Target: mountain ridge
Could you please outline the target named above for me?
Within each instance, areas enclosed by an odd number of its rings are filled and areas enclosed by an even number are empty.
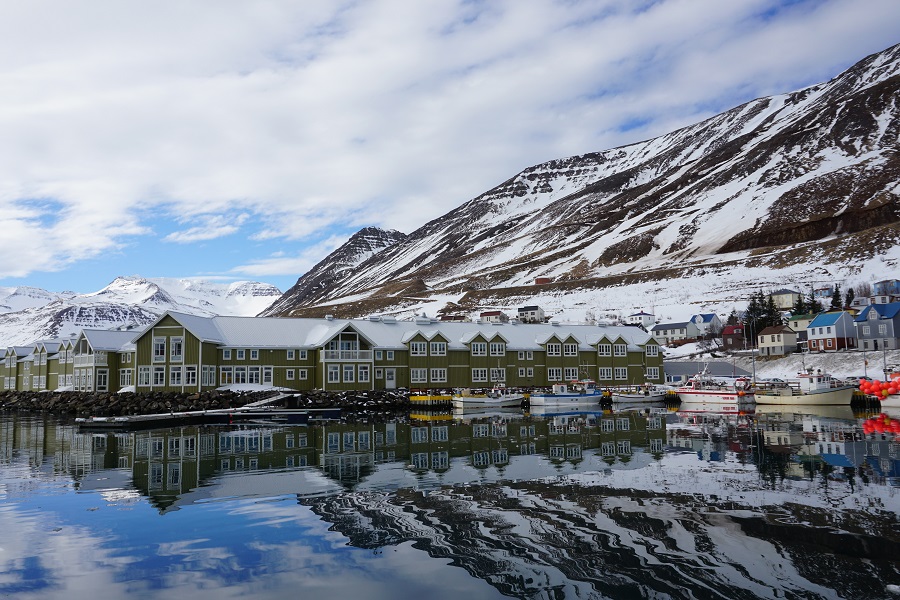
[[[827,277],[838,280],[869,279],[897,266],[892,250],[900,239],[898,132],[900,128],[900,44],[865,58],[829,81],[787,93],[753,100],[697,123],[646,141],[534,165],[367,257],[364,261],[324,279],[320,262],[266,313],[287,316],[364,316],[371,313],[468,312],[504,304],[504,299],[539,302],[563,292],[568,282],[603,293],[610,280],[633,279],[662,282],[680,270],[676,288],[691,283],[690,275],[718,270],[722,274],[747,267],[750,285],[807,285]],[[697,290],[699,304],[714,305],[740,301],[734,280]],[[533,285],[538,277],[553,278],[555,289]],[[645,307],[653,301],[628,298],[629,308]],[[681,293],[675,290],[662,304],[673,307]],[[863,251],[848,263],[856,245]]]

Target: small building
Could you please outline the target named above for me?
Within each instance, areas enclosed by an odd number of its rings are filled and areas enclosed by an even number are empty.
[[[700,336],[700,331],[696,324],[692,321],[676,323],[660,323],[651,327],[649,332],[660,345],[668,345],[682,343],[695,340]]]
[[[783,356],[794,352],[797,348],[797,333],[789,327],[785,325],[778,325],[765,328],[759,334],[758,339],[758,345],[760,356]]]
[[[655,315],[641,311],[627,316],[625,320],[627,324],[634,325],[639,325],[645,328],[645,329],[651,327],[655,321]]]
[[[865,350],[883,350],[900,348],[900,302],[884,304],[875,304],[868,306],[859,313],[854,320],[859,347]]]
[[[900,296],[900,280],[894,279],[876,282],[872,286],[872,293],[876,296]]]
[[[534,281],[535,286],[536,285],[544,285],[552,283],[552,278],[548,277],[537,277]]]
[[[485,311],[480,313],[479,317],[483,322],[494,323],[505,323],[509,322],[509,316],[502,311],[496,310],[492,311]]]
[[[722,330],[722,322],[716,314],[712,313],[693,315],[691,320],[696,326],[699,332],[697,337],[703,338],[718,337]]]
[[[807,347],[808,335],[808,328],[817,315],[815,314],[804,314],[790,317],[787,324],[791,329],[797,333],[797,338],[798,350],[804,347]]]
[[[445,315],[440,315],[439,320],[442,322],[467,322],[470,320],[467,316],[461,315]]]
[[[807,328],[808,345],[809,351],[834,351],[856,347],[856,332],[853,324],[854,320],[848,312],[842,311],[822,313],[816,316]]]
[[[523,323],[545,323],[545,315],[543,310],[538,306],[525,306],[518,308],[517,312],[519,321]]]
[[[725,350],[739,350],[745,348],[745,343],[744,328],[743,324],[737,324],[735,325],[727,325],[723,328],[722,333],[723,345]]]
[[[800,292],[784,288],[771,293],[770,295],[777,309],[784,311],[790,310],[794,307],[801,296]]]

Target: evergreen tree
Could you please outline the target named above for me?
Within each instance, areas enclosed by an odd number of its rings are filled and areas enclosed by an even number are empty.
[[[793,307],[791,312],[792,316],[796,316],[803,315],[807,314],[808,307],[806,302],[802,293],[800,293]]]
[[[732,312],[731,312],[726,321],[726,325],[731,325],[729,326],[737,325],[739,321],[736,309],[733,308]]]
[[[846,292],[845,299],[844,303],[845,307],[850,307],[855,298],[855,294],[854,290],[851,286]]]
[[[835,284],[831,297],[830,310],[840,310],[843,308],[841,304],[842,299],[841,292],[839,284]]]
[[[814,290],[811,285],[808,299],[807,306],[809,314],[818,314],[824,310],[819,300],[815,296]]]
[[[760,330],[766,327],[775,326],[783,324],[782,315],[775,304],[774,299],[771,294],[770,294],[766,300],[763,312],[763,325]]]

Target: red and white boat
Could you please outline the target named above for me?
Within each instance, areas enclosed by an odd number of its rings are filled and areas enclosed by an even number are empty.
[[[740,377],[727,381],[711,377],[705,370],[687,381],[684,386],[676,388],[677,395],[682,402],[689,402],[693,404],[723,404],[735,406],[755,403],[750,377]]]

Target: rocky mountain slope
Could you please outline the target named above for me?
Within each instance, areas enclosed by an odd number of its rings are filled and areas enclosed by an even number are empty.
[[[0,347],[66,336],[85,328],[106,328],[149,324],[168,309],[203,315],[254,316],[283,294],[280,290],[268,284],[253,282],[239,282],[224,284],[184,279],[163,278],[119,277],[101,290],[90,294],[79,295],[72,292],[55,293],[35,288],[0,288],[0,336]]]
[[[898,276],[896,247],[900,238],[900,142],[900,44],[865,59],[828,82],[791,93],[754,100],[692,126],[647,141],[590,154],[551,161],[530,168],[358,262],[322,262],[305,275],[266,314],[360,316],[371,313],[401,313],[413,311],[464,312],[570,297],[558,307],[586,304],[599,311],[658,306],[672,307],[688,302],[710,309],[741,301],[755,289],[786,285],[798,287],[824,282],[866,280]],[[331,256],[352,253],[354,239]],[[533,285],[537,277],[552,277],[552,285]]]

